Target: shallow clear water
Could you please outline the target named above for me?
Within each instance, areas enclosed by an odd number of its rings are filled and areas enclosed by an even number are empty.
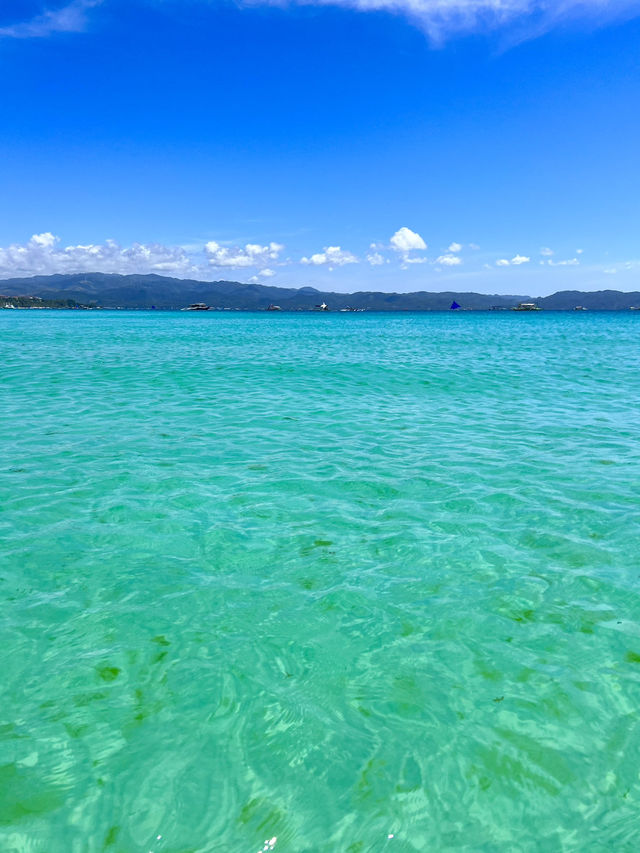
[[[640,316],[595,314],[270,315],[22,312],[1,312],[0,645],[0,851],[27,853],[257,853],[269,838],[276,853],[636,850],[640,831],[640,557],[638,521],[640,474]]]

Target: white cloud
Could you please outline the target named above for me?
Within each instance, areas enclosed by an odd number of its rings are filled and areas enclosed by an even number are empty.
[[[576,254],[580,255],[583,254],[584,250],[582,249],[576,249]]]
[[[518,40],[536,36],[556,26],[565,25],[575,20],[588,21],[594,25],[601,26],[614,21],[637,16],[640,12],[640,0],[288,0],[303,5],[329,5],[358,10],[363,12],[384,10],[392,13],[405,15],[426,32],[432,41],[437,43],[457,34],[512,28],[517,28]],[[247,5],[259,2],[280,6],[285,0],[243,0]]]
[[[21,21],[4,27],[0,27],[0,38],[37,38],[44,37],[57,33],[82,32],[86,27],[88,10],[101,4],[104,0],[74,0],[61,8],[49,9],[25,21]]]
[[[256,275],[252,275],[249,279],[249,282],[253,283],[257,283],[263,278],[268,278],[273,277],[276,273],[270,269],[266,268],[262,270]]]
[[[272,242],[264,246],[257,244],[247,244],[243,247],[225,247],[214,241],[210,241],[205,244],[204,251],[210,265],[214,267],[240,269],[260,266],[265,267],[271,262],[277,261],[280,253],[284,247],[280,244]]]
[[[450,267],[460,265],[462,262],[461,258],[455,255],[449,254],[439,256],[436,260],[436,263],[446,266]]]
[[[415,250],[427,250],[427,245],[421,236],[417,233],[408,228],[403,226],[397,231],[393,235],[390,240],[391,247],[395,250],[404,253]]]
[[[343,266],[349,264],[358,263],[358,258],[349,251],[342,250],[340,246],[330,246],[324,248],[323,252],[314,254],[309,257],[305,257],[301,258],[301,263],[307,265],[318,265]]]
[[[384,11],[405,16],[419,26],[435,44],[455,35],[512,28],[518,40],[534,37],[554,27],[577,21],[586,21],[595,26],[602,26],[615,21],[637,17],[640,12],[640,0],[241,0],[247,7],[259,4],[281,6],[287,3],[303,5],[334,6],[362,11]],[[31,18],[0,28],[0,37],[21,38],[43,37],[58,33],[83,31],[86,27],[88,10],[101,4],[105,0],[72,0],[60,8],[51,8]]]
[[[474,243],[470,243],[469,246],[470,249],[475,250],[479,250],[480,248],[480,246],[479,245]]]
[[[550,259],[547,262],[548,265],[553,266],[576,266],[580,264],[579,260],[576,258],[571,259],[558,261],[557,262]]]
[[[59,247],[59,239],[49,232],[34,235],[26,244],[14,244],[0,249],[0,276],[13,277],[84,272],[143,273],[160,273],[190,275],[196,272],[197,268],[183,248],[166,246],[154,243],[147,244],[135,243],[126,248],[111,239],[102,244],[82,244]]]
[[[31,239],[31,245],[46,249],[54,246],[58,239],[50,232],[47,232],[39,234],[34,234]]]
[[[462,244],[456,242],[452,242],[449,246],[448,248],[448,252],[451,253],[459,253],[462,249],[463,248]]]
[[[374,251],[366,255],[366,259],[371,266],[377,266],[385,264],[385,258],[378,252]]]
[[[545,257],[550,257],[554,255],[554,251],[547,247],[545,247],[540,249],[540,254]]]
[[[503,267],[513,265],[518,266],[530,262],[530,258],[518,254],[509,260],[507,259],[500,259],[496,261],[496,265]]]

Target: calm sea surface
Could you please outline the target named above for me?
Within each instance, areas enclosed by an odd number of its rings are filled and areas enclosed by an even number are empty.
[[[0,311],[0,596],[0,850],[4,853],[407,853],[414,851],[637,851],[640,837],[640,314],[287,315]]]

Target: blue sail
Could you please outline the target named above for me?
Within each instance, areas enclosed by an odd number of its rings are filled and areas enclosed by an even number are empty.
[[[462,307],[454,300],[451,305],[449,310],[454,310],[459,309]]]

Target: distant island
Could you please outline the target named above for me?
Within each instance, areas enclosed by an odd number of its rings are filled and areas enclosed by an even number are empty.
[[[549,296],[535,299],[526,295],[494,295],[458,292],[434,292],[393,293],[362,291],[349,294],[320,291],[311,287],[285,288],[228,281],[209,282],[174,278],[157,275],[125,275],[98,273],[65,274],[0,280],[0,307],[13,304],[17,307],[83,308],[90,307],[143,310],[179,310],[193,303],[203,303],[219,310],[265,311],[276,305],[283,311],[309,311],[324,303],[333,311],[346,309],[376,311],[447,311],[455,302],[464,310],[507,310],[525,302],[534,302],[541,310],[570,311],[577,309],[612,311],[627,310],[640,306],[640,292],[623,292],[608,290],[592,292],[562,291]]]

